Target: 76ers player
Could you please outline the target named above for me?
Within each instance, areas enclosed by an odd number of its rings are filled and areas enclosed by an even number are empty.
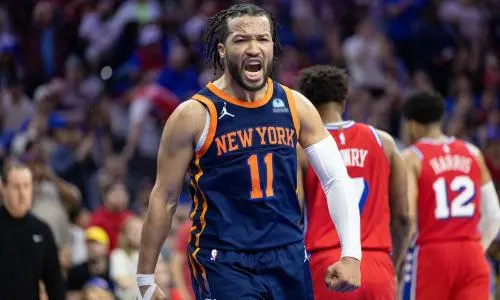
[[[355,185],[356,199],[351,199],[358,202],[361,213],[361,240],[364,260],[361,265],[362,277],[361,288],[351,293],[340,293],[328,290],[323,281],[324,270],[341,255],[340,242],[333,223],[330,219],[324,193],[319,180],[307,162],[301,161],[304,168],[307,223],[306,246],[311,255],[310,265],[312,270],[314,294],[316,300],[331,299],[389,299],[394,299],[396,295],[394,267],[398,267],[402,262],[402,257],[409,243],[410,223],[408,212],[406,184],[406,169],[390,135],[365,124],[342,120],[348,88],[348,80],[344,70],[325,65],[307,68],[300,73],[299,89],[316,107],[329,132],[336,140],[349,174]],[[392,247],[394,251],[391,264],[390,252]]]
[[[489,271],[484,252],[497,234],[500,224],[500,209],[496,192],[481,152],[475,147],[459,139],[445,136],[440,128],[444,109],[442,96],[430,91],[420,91],[410,96],[405,103],[403,109],[408,137],[413,145],[404,152],[403,156],[408,168],[409,211],[417,216],[416,247],[408,253],[405,278],[403,289],[403,299],[440,300],[446,299],[455,300],[481,300],[489,298]]]

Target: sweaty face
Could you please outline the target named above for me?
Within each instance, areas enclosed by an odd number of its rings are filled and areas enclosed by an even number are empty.
[[[219,55],[226,61],[227,70],[237,83],[244,89],[250,91],[256,91],[262,89],[265,85],[272,69],[273,53],[273,48],[274,44],[272,38],[271,25],[267,16],[246,16],[236,17],[228,20],[228,30],[229,34],[224,44],[219,44]]]
[[[31,208],[33,191],[32,180],[32,175],[28,168],[20,168],[18,169],[13,169],[9,172],[7,180],[2,189],[4,205],[11,216],[15,218],[21,218],[25,216]]]

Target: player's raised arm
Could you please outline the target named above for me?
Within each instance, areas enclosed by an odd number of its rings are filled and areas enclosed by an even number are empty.
[[[407,184],[407,170],[403,160],[396,146],[393,138],[387,133],[381,130],[377,130],[382,142],[385,153],[390,163],[391,169],[389,196],[391,215],[391,223],[390,223],[393,248],[392,260],[397,274],[402,264],[404,255],[409,245],[411,234],[412,219],[409,214]]]
[[[469,145],[471,150],[476,157],[481,171],[481,187],[480,212],[479,231],[481,235],[481,243],[485,251],[487,250],[499,231],[500,227],[500,206],[498,196],[495,187],[481,151],[474,146]]]
[[[294,95],[300,126],[299,142],[304,149],[311,165],[315,171],[323,187],[328,203],[328,209],[338,233],[342,248],[342,257],[340,261],[329,268],[326,280],[330,287],[338,291],[350,291],[360,286],[360,274],[359,263],[361,259],[360,224],[359,208],[353,196],[348,195],[351,191],[351,181],[335,141],[331,135],[327,132],[317,111],[307,98],[294,90]]]
[[[204,125],[205,109],[199,102],[191,100],[180,105],[169,118],[163,131],[157,159],[157,177],[149,199],[147,214],[142,232],[138,266],[137,284],[141,287],[140,293],[146,299],[165,299],[161,291],[155,287],[153,274],[157,262],[160,249],[164,242],[171,227],[173,216],[176,210],[179,196],[182,189],[184,177],[194,154],[194,144],[198,134],[202,131],[199,127]]]

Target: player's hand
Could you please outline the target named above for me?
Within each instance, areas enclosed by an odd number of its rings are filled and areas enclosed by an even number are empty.
[[[163,292],[160,287],[156,286],[155,290],[151,298],[150,299],[146,299],[142,298],[145,300],[166,300],[168,299]],[[140,292],[143,297],[149,287],[150,286],[141,286],[139,289]]]
[[[360,287],[361,283],[360,261],[356,259],[349,257],[342,257],[341,259],[329,267],[328,266],[325,282],[328,288],[338,292],[349,292],[354,290]]]

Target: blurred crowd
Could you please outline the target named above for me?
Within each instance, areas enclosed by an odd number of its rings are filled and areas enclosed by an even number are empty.
[[[214,71],[205,64],[202,34],[209,16],[231,4],[250,1],[194,0],[5,0],[0,5],[0,163],[15,158],[30,164],[36,180],[33,213],[49,224],[55,237],[70,299],[91,299],[99,294],[104,299],[135,299],[135,274],[143,216],[156,171],[156,157],[163,124],[175,107],[215,77]],[[301,68],[314,64],[333,64],[347,68],[351,81],[346,118],[369,123],[392,134],[402,148],[406,146],[400,110],[404,97],[417,88],[435,88],[446,98],[446,132],[474,143],[483,149],[496,185],[500,188],[500,2],[493,0],[269,0],[257,1],[273,13],[280,23],[279,38],[283,47],[273,73],[273,78],[290,87],[294,86]],[[184,191],[172,233],[165,243],[157,269],[157,283],[170,292],[170,299],[192,299],[185,250],[189,235],[189,195]],[[495,243],[489,251],[493,268],[498,268],[495,261],[500,259],[500,243]]]

